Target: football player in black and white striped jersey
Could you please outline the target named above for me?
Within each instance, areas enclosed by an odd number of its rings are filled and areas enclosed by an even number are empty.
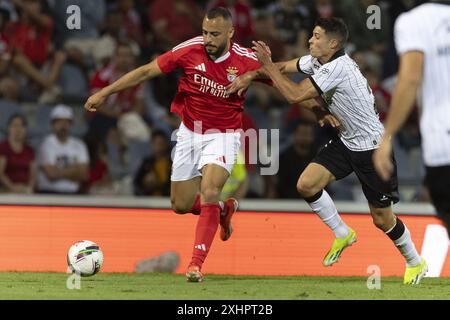
[[[390,162],[391,147],[390,138],[395,134],[405,121],[412,108],[418,91],[422,97],[420,127],[422,142],[423,157],[426,167],[426,174],[425,181],[433,203],[439,216],[445,225],[450,236],[450,1],[436,1],[421,5],[399,16],[395,23],[394,31],[396,48],[400,58],[400,64],[397,83],[394,92],[385,126],[385,133],[379,148],[374,155],[374,165],[384,180],[390,179],[394,165]]]
[[[331,182],[342,179],[354,171],[360,181],[372,215],[374,224],[392,240],[406,260],[404,283],[411,284],[418,284],[427,270],[426,261],[420,257],[411,239],[410,232],[403,222],[393,214],[392,204],[398,202],[398,186],[396,173],[387,181],[382,180],[377,174],[372,162],[373,151],[379,146],[384,129],[380,121],[374,105],[374,97],[367,81],[361,73],[357,65],[343,50],[348,36],[347,26],[340,18],[318,19],[309,42],[310,46],[310,55],[285,62],[272,63],[269,49],[263,42],[254,42],[254,49],[263,67],[258,71],[249,73],[229,88],[230,91],[239,91],[255,78],[263,76],[269,77],[275,86],[290,103],[298,103],[310,108],[317,107],[316,97],[322,97],[330,113],[340,124],[340,132],[335,138],[329,141],[301,174],[297,186],[298,191],[310,206],[333,231],[335,238],[331,248],[325,256],[323,263],[327,267],[337,262],[344,249],[356,241],[356,233],[346,225],[339,215],[334,203],[324,188]],[[311,75],[297,84],[282,74],[298,71]]]

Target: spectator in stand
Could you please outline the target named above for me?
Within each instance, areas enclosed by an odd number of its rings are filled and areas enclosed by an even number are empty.
[[[374,70],[382,70],[383,56],[386,52],[389,39],[392,31],[388,13],[384,5],[379,5],[377,0],[346,0],[339,2],[340,13],[342,11],[342,16],[348,25],[349,37],[349,42],[353,44],[359,51],[363,52],[366,63]],[[380,10],[380,28],[373,28],[369,29],[367,26],[368,18],[367,8],[373,5],[377,5]]]
[[[124,34],[126,38],[135,42],[141,47],[145,46],[145,42],[144,38],[143,29],[140,17],[138,13],[135,8],[135,0],[118,0],[118,8],[121,14],[122,18],[122,23]]]
[[[10,117],[8,121],[7,139],[0,143],[0,181],[1,185],[0,189],[5,192],[16,193],[33,193],[36,180],[36,171],[35,154],[33,148],[26,143],[26,130],[27,124],[24,115],[15,115]]]
[[[268,12],[264,11],[260,11],[256,16],[254,20],[254,37],[260,41],[265,42],[271,49],[272,58],[276,61],[278,61],[286,59],[286,55],[285,44],[280,38],[280,34],[275,24],[273,16]]]
[[[267,198],[271,199],[276,198],[276,184],[272,175],[261,175],[260,171],[264,164],[269,164],[269,159],[265,158],[262,158],[262,155],[267,154],[268,147],[267,143],[268,143],[267,139],[259,139],[259,135],[258,133],[260,128],[258,125],[246,110],[242,114],[242,130],[249,135],[242,134],[240,140],[242,153],[244,158],[245,168],[245,180],[249,180],[244,183],[242,193],[246,196],[254,198]],[[252,137],[252,130],[255,134],[254,139]],[[241,180],[243,175],[241,173]],[[239,174],[239,171],[235,172]]]
[[[11,60],[10,37],[5,31],[9,21],[10,14],[9,10],[0,5],[0,76],[6,74]]]
[[[377,72],[369,67],[365,69],[361,70],[362,73],[366,78],[374,96],[375,100],[375,105],[377,110],[379,114],[380,121],[383,123],[387,115],[391,97],[391,94],[385,89],[381,85],[378,72]]]
[[[79,193],[80,189],[82,183],[88,180],[89,176],[89,156],[85,143],[76,137],[71,136],[70,131],[74,117],[73,110],[68,106],[59,104],[53,109],[50,115],[53,133],[47,136],[44,140],[39,149],[38,156],[38,191],[42,193],[71,194]]]
[[[216,7],[223,7],[227,9],[231,12],[233,20],[233,24],[235,32],[233,37],[233,41],[243,46],[247,47],[251,47],[251,41],[254,40],[254,31],[253,22],[251,14],[251,8],[247,4],[242,1],[236,0],[211,0],[206,8],[210,9]]]
[[[9,122],[10,118],[14,115],[21,115],[24,113],[19,103],[20,86],[18,82],[14,78],[7,76],[0,78],[0,109],[1,113],[0,122],[0,140],[6,138],[8,130]]]
[[[83,67],[87,63],[87,59],[92,56],[93,51],[96,46],[99,35],[99,26],[104,21],[106,13],[106,0],[48,0],[50,6],[55,19],[56,43],[57,47],[63,47],[67,50],[68,58],[72,61],[77,63]],[[68,20],[67,8],[72,5],[77,5],[80,9],[80,16],[81,28],[77,29],[71,29],[67,28],[67,18]]]
[[[304,120],[297,120],[295,123],[294,130],[292,136],[292,145],[280,155],[280,163],[278,175],[278,194],[280,198],[289,198],[298,199],[299,197],[296,187],[298,181],[297,176],[302,173],[308,164],[309,164],[316,154],[315,133],[315,122]]]
[[[105,102],[109,107],[102,108],[96,113],[87,113],[91,118],[89,122],[89,131],[93,133],[97,132],[101,134],[106,134],[112,128],[116,128],[119,119],[124,113],[133,112],[142,117],[145,113],[145,107],[143,97],[143,85],[139,85],[111,96]],[[91,92],[92,94],[107,86],[134,68],[136,60],[138,48],[133,43],[121,41],[117,46],[115,55],[109,64],[95,73],[91,81]]]
[[[117,44],[120,40],[124,40],[123,23],[123,18],[121,13],[117,10],[108,10],[105,21],[102,25],[101,32],[101,37],[97,41],[97,46],[94,47],[93,52],[93,56],[95,61],[95,65],[97,69],[104,68],[110,61],[114,55],[116,50]]]
[[[36,83],[44,90],[43,95],[39,98],[41,103],[48,103],[53,102],[62,94],[61,89],[55,85],[66,58],[65,54],[59,51],[52,54],[52,58],[49,64],[49,70],[47,75],[43,70],[51,53],[51,37],[53,30],[54,22],[51,16],[45,13],[43,9],[44,0],[12,0],[16,7],[19,13],[19,20],[8,25],[5,32],[13,37],[9,37],[9,43],[12,53],[12,62],[14,67]]]
[[[280,0],[271,5],[268,9],[274,19],[276,28],[280,37],[279,38],[286,46],[286,57],[283,59],[290,59],[303,56],[309,54],[308,47],[308,41],[310,30],[312,25],[308,15],[307,7],[298,5],[299,0]]]
[[[107,160],[107,145],[104,137],[95,135],[87,135],[84,139],[88,149],[90,162],[89,171],[89,179],[83,186],[83,193],[96,194],[112,193],[113,185],[113,181],[112,181]]]
[[[335,5],[336,3],[332,0],[313,0],[310,5],[309,8],[311,16],[313,22],[320,18],[328,18],[336,16],[339,16],[339,13],[337,13],[337,9]]]
[[[152,23],[151,27],[152,27],[155,37],[155,43],[159,46],[159,50],[164,51],[168,50],[181,42],[197,36],[201,35],[201,24],[203,17],[203,13],[193,0],[156,0],[150,5],[148,15],[149,19]]]
[[[135,195],[167,196],[170,194],[170,178],[172,161],[171,160],[169,140],[163,131],[156,130],[152,133],[151,144],[152,156],[145,159],[141,165],[134,179],[134,191]]]
[[[0,78],[0,101],[7,101],[14,104],[19,108],[20,85],[18,81],[14,78],[9,76],[5,76]],[[4,114],[1,115],[4,116]]]

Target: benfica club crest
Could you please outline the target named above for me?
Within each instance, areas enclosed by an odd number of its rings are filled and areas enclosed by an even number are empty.
[[[238,69],[235,67],[231,67],[231,66],[226,69],[227,73],[227,79],[231,82],[233,82],[237,77]]]

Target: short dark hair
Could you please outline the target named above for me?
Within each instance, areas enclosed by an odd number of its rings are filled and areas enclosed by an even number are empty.
[[[340,47],[343,47],[347,41],[349,35],[347,26],[344,21],[344,20],[340,18],[333,17],[331,18],[320,18],[316,21],[315,26],[318,26],[325,30],[325,34],[330,34],[335,37],[337,38],[337,39],[340,43]]]
[[[24,114],[20,113],[14,113],[8,118],[7,125],[8,130],[10,126],[14,119],[15,120],[17,118],[21,119],[22,122],[25,127],[27,127],[27,120]]]
[[[214,19],[220,17],[221,17],[225,20],[232,22],[232,16],[229,10],[223,7],[216,7],[211,9],[206,13],[206,17],[209,19]]]

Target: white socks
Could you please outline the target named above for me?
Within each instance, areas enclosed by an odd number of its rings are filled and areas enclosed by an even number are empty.
[[[422,261],[422,260],[417,251],[413,242],[412,243],[410,232],[400,219],[397,218],[394,227],[387,231],[386,233],[391,239],[397,247],[400,252],[404,257],[406,261],[407,267],[415,266],[419,265]]]
[[[349,228],[343,221],[339,215],[333,201],[329,195],[324,189],[322,192],[308,199],[305,199],[314,212],[319,215],[321,219],[333,232],[336,238],[341,238],[346,237],[349,233]],[[408,267],[419,265],[422,261],[422,259],[418,253],[411,238],[410,232],[400,219],[396,217],[396,223],[391,229],[385,232],[388,237],[392,240],[405,259]]]
[[[315,213],[318,214],[321,219],[334,233],[336,238],[341,238],[346,237],[349,233],[349,229],[347,225],[343,221],[339,215],[333,201],[329,195],[325,190],[322,190],[322,194],[316,199],[311,202],[307,200],[307,202]]]

